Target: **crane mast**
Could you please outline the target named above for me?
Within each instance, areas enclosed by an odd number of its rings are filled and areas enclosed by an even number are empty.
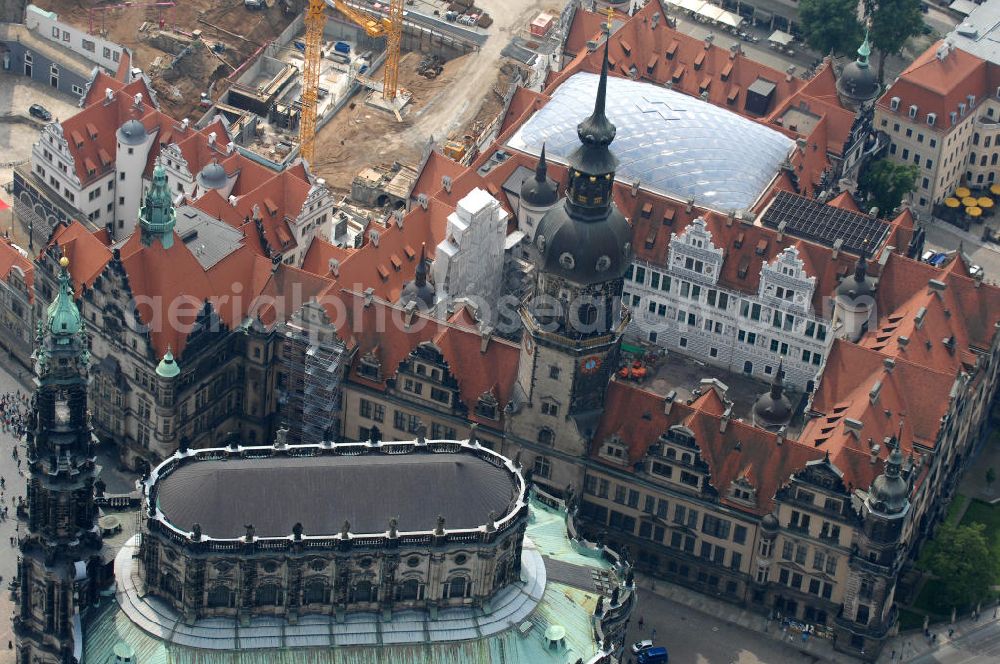
[[[312,164],[315,154],[316,120],[321,62],[322,58],[321,47],[326,18],[325,12],[326,0],[310,0],[305,15],[305,48],[301,102],[301,112],[299,132],[300,150],[302,158]],[[397,97],[400,52],[403,24],[404,0],[390,0],[387,17],[373,16],[352,7],[343,0],[332,0],[333,6],[343,15],[361,28],[369,37],[386,39],[387,55],[384,68],[382,96],[384,100],[391,102]]]

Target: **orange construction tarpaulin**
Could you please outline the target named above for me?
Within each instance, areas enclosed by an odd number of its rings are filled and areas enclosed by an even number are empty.
[[[0,199],[0,211],[4,211],[10,209],[10,205],[6,203],[3,199]]]

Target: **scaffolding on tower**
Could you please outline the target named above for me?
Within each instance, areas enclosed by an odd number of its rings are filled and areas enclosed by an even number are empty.
[[[282,402],[282,419],[287,430],[286,439],[289,444],[312,443],[331,439],[340,429],[339,416],[343,378],[347,367],[347,348],[336,335],[321,306],[315,303],[308,303],[284,325],[285,349],[283,364],[287,375]]]

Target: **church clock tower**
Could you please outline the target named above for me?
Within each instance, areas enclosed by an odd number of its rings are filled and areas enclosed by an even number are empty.
[[[61,258],[58,295],[48,307],[44,322],[40,321],[35,356],[35,389],[27,437],[27,534],[20,539],[21,558],[18,568],[18,598],[14,621],[18,664],[72,664],[80,660],[82,644],[80,609],[95,601],[100,564],[101,539],[97,525],[97,509],[94,503],[94,484],[97,475],[87,408],[87,393],[89,356],[82,318],[74,299],[66,257]]]
[[[608,49],[606,44],[594,112],[577,126],[580,144],[570,156],[567,194],[539,220],[530,254],[539,275],[533,299],[520,310],[524,326],[518,380],[529,406],[512,419],[512,433],[524,439],[553,447],[574,459],[586,454],[588,442],[603,408],[605,389],[617,365],[620,343],[627,321],[620,305],[624,274],[631,262],[631,226],[611,200],[618,161],[609,149],[617,130],[605,114],[608,77]],[[550,484],[561,489],[579,478],[553,476]]]

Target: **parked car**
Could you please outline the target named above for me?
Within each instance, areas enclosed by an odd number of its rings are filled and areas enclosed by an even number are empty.
[[[637,664],[668,664],[669,660],[667,648],[658,646],[647,649],[639,653],[637,659]]]
[[[947,262],[948,257],[946,253],[929,250],[923,253],[921,257],[921,261],[937,267],[939,267]]]
[[[31,116],[47,122],[52,120],[52,115],[46,108],[39,104],[32,104],[28,110]]]
[[[973,264],[969,269],[970,276],[974,278],[980,278],[984,275],[984,271],[983,267],[977,264]]]
[[[635,642],[631,647],[631,651],[633,655],[637,655],[640,653],[653,647],[653,643],[651,639],[646,639]]]

